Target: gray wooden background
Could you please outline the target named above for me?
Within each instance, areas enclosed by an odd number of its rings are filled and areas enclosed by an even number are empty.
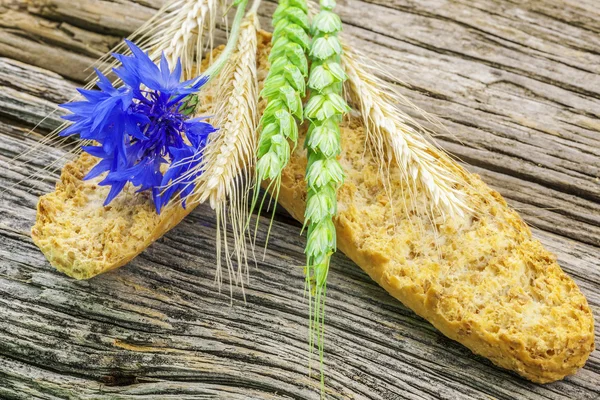
[[[252,271],[246,305],[237,289],[231,306],[228,291],[219,295],[214,284],[214,214],[203,206],[125,268],[79,283],[53,270],[28,237],[38,196],[52,190],[57,173],[46,173],[36,180],[19,181],[64,155],[64,150],[48,147],[27,165],[9,161],[32,146],[38,138],[25,133],[59,103],[67,101],[88,73],[87,66],[153,14],[164,0],[0,0],[0,186],[9,189],[0,196],[0,398],[87,399],[285,398],[316,399],[319,395],[319,381],[309,378],[307,358],[307,306],[304,299],[302,270],[304,238],[299,236],[299,226],[283,213],[278,214],[265,261]],[[544,244],[558,255],[561,265],[578,282],[600,321],[600,9],[596,0],[344,0],[338,4],[347,38],[404,82],[402,92],[421,107],[438,116],[448,129],[437,137],[442,146],[465,161],[519,210]],[[383,291],[342,254],[335,255],[328,292],[325,361],[327,395],[332,398],[367,399],[597,399],[600,385],[600,352],[595,350],[584,369],[563,381],[545,385],[533,384],[497,367],[447,338]],[[59,123],[57,115],[44,120],[37,132],[42,135]],[[260,10],[266,29],[275,3],[267,1]]]

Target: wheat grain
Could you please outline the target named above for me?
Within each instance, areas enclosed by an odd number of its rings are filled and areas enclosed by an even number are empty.
[[[310,124],[305,141],[307,152],[306,180],[307,188],[307,201],[303,224],[307,227],[307,242],[305,251],[307,258],[306,281],[315,300],[309,299],[311,317],[309,327],[309,341],[311,353],[315,339],[319,350],[322,389],[324,385],[323,360],[324,310],[327,278],[331,256],[336,250],[336,231],[333,220],[337,212],[337,189],[343,183],[344,175],[341,165],[337,159],[341,151],[340,131],[339,127],[343,114],[350,110],[341,95],[346,76],[340,64],[342,48],[338,35],[342,28],[342,24],[338,15],[333,12],[335,0],[321,0],[319,13],[314,17],[311,28],[313,39],[309,54],[311,63],[308,86],[312,90],[304,111],[305,118],[309,120]]]
[[[459,169],[445,153],[426,140],[423,134],[425,130],[410,117],[398,109],[397,104],[403,104],[416,109],[409,101],[401,96],[387,83],[373,73],[364,58],[348,46],[344,46],[343,65],[348,76],[346,93],[351,104],[355,106],[361,114],[366,128],[368,142],[380,160],[394,160],[399,167],[404,180],[410,188],[412,184],[421,185],[438,211],[449,216],[461,216],[469,209],[458,186],[464,183],[461,173],[454,173]]]
[[[158,62],[164,52],[172,66],[180,59],[185,79],[190,79],[201,74],[200,67],[204,48],[212,48],[214,30],[218,21],[217,12],[220,4],[224,6],[225,0],[171,0],[160,9],[156,14],[133,33],[129,39],[149,54],[153,61]],[[109,73],[111,68],[116,67],[116,63],[104,64],[110,56],[109,52],[99,60],[97,64],[104,73]],[[111,51],[128,54],[129,50],[122,42]],[[90,82],[92,87],[95,82]]]
[[[220,255],[222,246],[232,282],[243,284],[243,276],[247,274],[248,268],[245,232],[248,210],[247,206],[250,187],[253,183],[256,146],[257,108],[258,87],[256,69],[257,36],[258,20],[255,11],[251,11],[242,22],[237,50],[223,69],[215,83],[217,92],[212,114],[216,116],[211,121],[219,130],[211,136],[203,154],[203,159],[198,169],[203,172],[196,184],[194,201],[201,202],[208,201],[217,214],[218,227],[217,254]],[[227,224],[228,220],[232,227],[234,247],[230,253],[227,235]],[[222,281],[220,256],[217,267],[217,281]],[[233,267],[232,253],[236,256],[238,267],[236,272]]]

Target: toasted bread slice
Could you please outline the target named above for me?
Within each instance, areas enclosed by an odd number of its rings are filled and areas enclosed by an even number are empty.
[[[111,187],[97,185],[101,178],[84,182],[83,177],[99,160],[84,153],[76,160],[67,164],[63,169],[55,191],[40,198],[37,207],[37,218],[31,233],[33,240],[54,267],[72,277],[79,279],[87,279],[104,272],[123,266],[165,233],[180,222],[193,208],[171,207],[158,216],[148,193],[136,193],[133,187],[127,186],[120,195],[107,206],[102,205]]]
[[[62,272],[77,279],[87,279],[99,274],[125,265],[153,242],[175,226],[196,207],[196,203],[186,208],[178,207],[167,207],[158,215],[148,192],[136,193],[136,188],[128,184],[118,196],[107,206],[102,205],[110,190],[110,186],[99,186],[102,177],[84,181],[84,176],[97,164],[98,159],[83,152],[77,159],[66,164],[62,171],[54,192],[43,196],[38,200],[36,222],[31,231],[33,241],[41,250],[53,266]],[[202,105],[211,101],[210,90],[203,92]]]
[[[340,159],[346,174],[345,183],[338,193],[338,213],[335,220],[339,249],[354,261],[388,292],[431,323],[444,334],[500,366],[514,371],[535,382],[544,383],[561,379],[581,368],[594,348],[593,316],[585,298],[573,280],[560,269],[554,255],[545,250],[516,212],[508,207],[501,195],[485,185],[477,175],[465,173],[467,197],[470,207],[479,211],[464,218],[438,218],[432,222],[429,218],[427,197],[422,193],[403,189],[399,172],[392,169],[389,173],[391,180],[384,185],[378,164],[374,158],[364,151],[366,136],[360,120],[351,118],[342,127],[342,152]],[[284,174],[278,200],[298,221],[303,219],[306,194],[304,178],[306,162],[305,152],[298,146]]]
[[[135,188],[129,185],[107,206],[102,206],[110,187],[97,185],[102,178],[86,181],[82,179],[96,163],[97,159],[87,154],[83,154],[64,167],[54,192],[41,197],[38,203],[36,222],[31,231],[33,240],[54,267],[72,277],[79,279],[87,279],[104,272],[123,266],[175,226],[194,209],[197,203],[193,202],[185,209],[178,207],[166,208],[161,214],[157,215],[148,193],[136,193]],[[271,35],[265,31],[258,34],[259,55],[259,79],[263,81],[269,68],[267,60]],[[209,85],[200,92],[200,115],[210,115],[214,87]],[[222,50],[223,46],[214,50],[211,59],[215,59]],[[208,63],[208,57],[204,62],[205,69]]]
[[[464,218],[431,220],[426,195],[405,189],[397,178],[384,184],[377,161],[365,150],[365,133],[360,121],[352,116],[342,126],[343,152],[340,156],[347,178],[338,195],[339,212],[335,221],[338,235],[338,247],[391,294],[430,322],[443,333],[500,366],[514,371],[535,382],[551,382],[573,373],[584,364],[594,347],[593,318],[586,300],[574,282],[558,266],[554,256],[543,248],[517,214],[508,207],[500,195],[486,186],[477,175],[464,174],[468,184],[464,189],[471,207],[479,211]],[[82,181],[83,176],[97,161],[91,156],[84,155],[64,168],[55,192],[40,198],[36,223],[32,230],[32,238],[56,268],[78,279],[83,279],[124,265],[179,222],[191,209],[174,208],[157,216],[149,198],[129,187],[106,208],[102,205],[108,189],[97,185],[97,181]],[[298,221],[303,219],[306,194],[304,176],[306,161],[302,146],[298,146],[289,165],[284,173],[279,201]],[[269,34],[261,33],[259,39],[259,79],[266,77]],[[389,177],[400,175],[392,170]]]

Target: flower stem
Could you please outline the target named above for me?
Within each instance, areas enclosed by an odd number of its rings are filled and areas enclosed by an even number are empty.
[[[261,3],[261,0],[254,0],[252,6],[249,11],[248,13],[251,14],[253,13],[256,14]]]
[[[204,80],[208,82],[219,74],[225,64],[229,59],[236,48],[238,39],[239,38],[240,28],[245,12],[248,0],[237,0],[233,3],[237,6],[236,12],[230,33],[229,39],[225,48],[219,56],[210,66],[205,72],[194,81],[194,85],[198,82]]]

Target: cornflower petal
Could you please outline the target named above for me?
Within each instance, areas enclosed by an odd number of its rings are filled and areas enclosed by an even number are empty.
[[[133,55],[134,62],[132,67],[142,83],[149,88],[156,91],[160,91],[162,88],[160,82],[160,70],[152,61],[146,53],[129,40],[125,40]]]
[[[175,69],[173,70],[172,77],[176,82],[178,84],[180,83],[182,72],[182,65],[180,60],[178,59],[176,63]]]
[[[126,181],[115,183],[107,183],[103,181],[98,184],[101,185],[111,185],[111,188],[107,197],[103,204],[105,206],[109,205],[112,200],[122,191],[125,186],[127,182]]]
[[[94,72],[95,71],[98,78],[98,82],[96,84],[102,91],[111,94],[115,92],[116,90],[113,86],[109,79],[99,70],[96,68],[94,68]]]
[[[84,96],[84,98],[90,102],[97,102],[109,96],[105,93],[100,91],[94,90],[89,90],[78,88],[77,90],[80,94]],[[60,107],[67,106],[74,103],[68,103],[64,105],[60,105],[62,106]]]
[[[172,87],[177,87],[179,83],[179,80],[173,84],[171,77],[171,73],[170,71],[168,62],[164,53],[164,51],[161,56],[160,67],[161,77],[162,91],[166,92],[170,92],[172,89]]]
[[[193,147],[197,148],[204,145],[207,140],[209,135],[218,130],[210,124],[205,122],[200,121],[196,119],[197,120],[190,120],[185,122],[185,127],[186,135]]]
[[[84,180],[87,180],[92,179],[100,175],[105,172],[110,170],[112,166],[113,161],[114,160],[106,158],[108,159],[103,159],[97,164],[85,175]]]

